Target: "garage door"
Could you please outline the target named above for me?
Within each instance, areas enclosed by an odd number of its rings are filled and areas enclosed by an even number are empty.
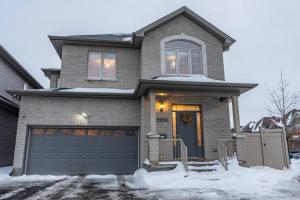
[[[137,129],[127,128],[59,128],[32,128],[30,133],[26,174],[46,174],[61,175],[65,174],[69,175],[82,174],[131,174],[137,169],[138,163],[138,138]]]

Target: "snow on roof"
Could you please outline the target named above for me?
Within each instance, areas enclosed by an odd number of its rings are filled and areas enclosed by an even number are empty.
[[[122,41],[132,41],[132,37],[130,36],[128,37],[124,37],[123,36]]]
[[[178,81],[195,82],[212,82],[225,83],[225,81],[212,79],[207,77],[203,75],[166,75],[168,76],[163,76],[155,77],[152,79],[159,80],[174,81]]]
[[[71,89],[61,89],[58,91],[63,92],[70,92],[87,93],[108,93],[115,94],[113,93],[120,94],[132,94],[134,93],[134,89],[123,89],[107,88],[73,88]]]

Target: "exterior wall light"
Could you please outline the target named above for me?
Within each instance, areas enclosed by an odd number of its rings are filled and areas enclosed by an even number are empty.
[[[91,115],[89,114],[84,112],[80,114],[82,115],[81,116],[84,118],[87,118]]]
[[[160,104],[160,112],[163,112],[164,109],[164,105],[162,101]]]

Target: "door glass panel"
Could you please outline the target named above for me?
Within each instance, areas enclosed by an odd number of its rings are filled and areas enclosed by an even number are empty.
[[[84,129],[75,129],[74,135],[77,136],[85,136],[85,134],[86,130]]]
[[[201,113],[199,112],[197,112],[197,140],[198,146],[202,146],[202,136],[201,121]]]
[[[199,105],[172,105],[172,110],[175,111],[199,111],[201,110]]]
[[[39,128],[35,128],[33,129],[32,130],[32,134],[35,135],[44,135],[45,129]]]

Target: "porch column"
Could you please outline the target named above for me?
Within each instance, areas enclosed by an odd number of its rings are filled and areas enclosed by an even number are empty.
[[[156,126],[156,112],[155,105],[156,101],[155,92],[151,91],[150,91],[149,95],[150,99],[150,131],[151,131],[148,135],[148,139],[149,155],[149,159],[150,163],[154,164],[158,164],[159,162],[159,135],[157,135]]]
[[[232,109],[233,115],[234,129],[236,134],[240,134],[240,120],[239,109],[238,100],[238,96],[232,96]]]
[[[156,101],[155,96],[155,92],[151,92],[149,93],[150,101],[150,117],[151,135],[156,135],[156,114],[155,105]]]

